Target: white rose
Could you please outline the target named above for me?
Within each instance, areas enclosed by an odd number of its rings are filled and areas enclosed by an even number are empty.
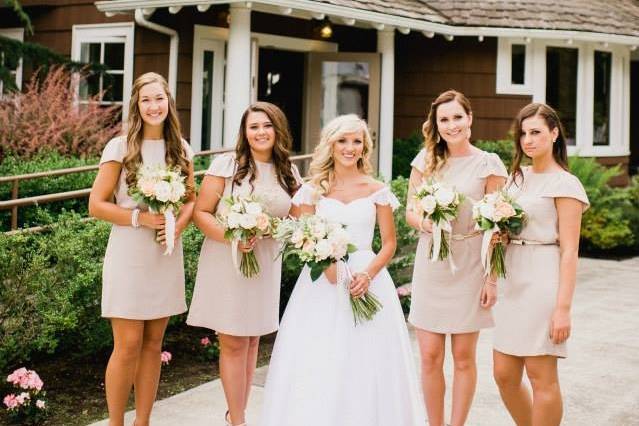
[[[452,191],[446,188],[441,188],[435,192],[435,197],[438,203],[443,206],[447,206],[449,205],[454,201],[455,197],[455,193]]]
[[[234,203],[236,204],[232,204],[231,209],[234,212],[240,213],[242,209],[242,207],[241,203]]]
[[[312,253],[316,246],[314,241],[312,240],[308,240],[303,244],[302,249],[302,251],[308,253]]]
[[[240,221],[242,215],[238,213],[234,212],[230,212],[227,218],[227,225],[229,229],[234,229],[239,227]]]
[[[297,229],[292,233],[291,238],[291,242],[295,245],[302,242],[304,237],[304,234],[302,229]]]
[[[433,196],[429,195],[425,197],[420,201],[421,208],[427,213],[430,214],[434,211],[437,204],[436,198]]]
[[[318,260],[323,260],[327,258],[331,255],[332,251],[331,243],[327,240],[321,240],[316,244],[315,248],[316,256],[320,259]]]
[[[245,229],[250,229],[255,228],[257,224],[257,220],[255,215],[247,214],[244,214],[240,215],[240,226]]]
[[[246,213],[253,215],[258,215],[262,213],[262,209],[259,203],[254,202],[250,202],[246,204]]]
[[[155,195],[157,199],[161,202],[168,202],[171,194],[171,185],[167,182],[161,181],[156,183],[154,189]]]
[[[491,204],[484,203],[479,206],[479,211],[482,217],[486,218],[490,220],[493,220],[494,210],[494,206]]]

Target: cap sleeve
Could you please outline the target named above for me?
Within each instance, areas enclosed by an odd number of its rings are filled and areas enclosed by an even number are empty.
[[[186,156],[189,161],[192,162],[194,157],[194,153],[190,145],[186,140],[182,139],[182,145]]]
[[[122,163],[124,158],[126,154],[126,139],[123,135],[112,139],[108,142],[103,151],[99,164],[101,164],[112,161]]]
[[[415,168],[416,169],[423,174],[425,170],[426,164],[426,151],[423,147],[416,156],[411,163],[411,167]]]
[[[205,174],[212,176],[217,176],[225,178],[228,178],[233,176],[235,172],[235,158],[233,153],[229,153],[219,155],[214,158]]]
[[[508,173],[506,168],[502,161],[498,155],[494,153],[485,153],[484,157],[482,161],[482,165],[480,173],[480,178],[486,178],[490,176],[496,176],[506,178],[508,177]]]
[[[316,204],[319,197],[318,193],[313,186],[305,183],[300,187],[293,197],[291,201],[293,205],[297,206],[304,205],[310,205],[312,206]]]
[[[298,168],[295,164],[291,164],[291,169],[293,176],[298,184],[301,185],[304,183],[303,179],[300,173]]]
[[[397,209],[401,204],[397,198],[392,192],[388,186],[384,186],[384,187],[377,191],[373,194],[371,196],[374,203],[379,205],[383,205],[385,206],[390,205],[393,211]]]
[[[559,198],[572,198],[580,201],[583,205],[583,211],[585,211],[590,205],[587,195],[583,186],[577,177],[567,172],[562,172],[558,179],[553,179],[548,183],[546,187],[542,192],[542,197]]]

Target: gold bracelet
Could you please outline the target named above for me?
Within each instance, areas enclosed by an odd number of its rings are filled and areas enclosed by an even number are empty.
[[[371,283],[372,279],[371,275],[366,271],[361,271],[360,274],[364,275],[367,279],[369,284]]]

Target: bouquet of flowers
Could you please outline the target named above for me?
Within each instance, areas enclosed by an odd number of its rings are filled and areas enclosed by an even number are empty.
[[[231,246],[233,262],[237,270],[247,278],[251,278],[259,273],[260,269],[254,251],[242,253],[239,263],[237,258],[239,241],[245,243],[253,237],[261,238],[271,232],[271,218],[265,213],[265,209],[257,198],[252,195],[244,196],[235,195],[224,197],[221,201],[227,205],[228,209],[218,214],[217,218],[220,223],[225,229],[224,237],[231,242]]]
[[[349,283],[353,276],[346,263],[349,253],[356,251],[356,247],[350,242],[348,234],[343,225],[329,222],[317,215],[305,215],[297,219],[289,218],[278,221],[274,233],[274,238],[283,244],[282,252],[285,259],[291,256],[297,257],[300,262],[309,266],[311,279],[314,281],[318,279],[325,269],[333,263],[338,263],[338,283],[343,283],[347,278]],[[368,292],[359,298],[350,297],[350,302],[355,324],[372,319],[382,306],[376,296],[372,292]],[[346,284],[347,292],[349,289]]]
[[[452,269],[455,269],[448,239],[452,231],[452,226],[451,221],[457,217],[459,207],[464,198],[463,194],[451,189],[432,179],[424,181],[419,187],[415,188],[415,192],[413,195],[413,210],[431,220],[433,225],[432,232],[433,236],[430,251],[430,261],[444,260],[448,257]]]
[[[129,195],[138,203],[142,203],[148,206],[151,212],[164,214],[165,220],[165,233],[166,249],[163,255],[170,255],[173,251],[175,243],[175,216],[183,204],[186,193],[185,177],[182,175],[179,167],[169,167],[158,165],[143,165],[137,170],[136,177],[137,183],[128,190]]]
[[[14,422],[18,424],[38,424],[43,420],[46,415],[46,403],[44,399],[45,393],[42,389],[44,385],[43,382],[35,371],[27,369],[23,367],[15,371],[7,377],[6,381],[12,384],[19,391],[6,395],[3,400],[9,418]]]
[[[499,277],[506,277],[505,260],[505,246],[500,238],[493,248],[491,253],[489,254],[492,236],[496,233],[504,231],[511,235],[516,235],[520,233],[525,223],[525,214],[522,208],[509,196],[503,191],[498,191],[485,195],[483,199],[473,205],[473,218],[475,221],[477,230],[483,231],[483,238],[481,250],[481,257],[486,273],[494,273]]]

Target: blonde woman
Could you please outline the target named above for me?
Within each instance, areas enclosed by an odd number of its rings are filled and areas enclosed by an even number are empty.
[[[425,419],[421,410],[407,329],[392,280],[385,267],[394,254],[396,245],[393,211],[399,203],[388,187],[372,178],[369,159],[372,147],[371,138],[365,122],[353,114],[334,118],[324,127],[310,167],[311,182],[303,185],[293,199],[292,215],[317,214],[329,220],[346,225],[352,241],[359,249],[350,255],[348,264],[355,277],[350,282],[336,283],[336,264],[329,267],[314,283],[307,267],[303,269],[286,308],[272,355],[265,391],[262,426],[324,426],[329,425],[352,426],[410,426],[423,425]],[[379,298],[383,307],[371,321],[355,326],[350,306],[349,295],[360,296],[370,290]],[[377,254],[371,248],[375,225],[379,225],[383,246]]]
[[[110,319],[113,332],[114,347],[107,366],[105,384],[110,426],[123,426],[124,412],[133,385],[135,390],[136,426],[144,426],[148,424],[159,381],[161,364],[160,355],[164,333],[169,317],[186,311],[182,246],[179,236],[190,222],[195,198],[192,160],[193,154],[188,144],[182,138],[174,100],[171,95],[166,80],[158,74],[148,73],[140,76],[134,83],[129,107],[128,134],[111,140],[105,148],[100,161],[100,167],[89,198],[89,215],[113,223],[104,260],[102,292],[102,316]],[[187,201],[178,214],[175,230],[175,249],[171,255],[164,256],[164,215],[151,213],[145,206],[137,204],[126,192],[136,183],[136,171],[141,164],[169,165],[179,167],[187,182]]]
[[[430,221],[407,208],[406,221],[421,233],[415,259],[412,286],[412,299],[409,320],[416,328],[421,357],[422,387],[430,425],[444,426],[444,406],[445,384],[443,369],[446,334],[451,335],[454,370],[451,425],[460,426],[465,423],[474,395],[477,378],[475,352],[480,329],[494,326],[490,308],[496,301],[496,278],[491,276],[486,278],[480,260],[481,237],[474,229],[472,217],[472,202],[502,187],[505,183],[507,172],[499,157],[476,148],[470,142],[470,131],[473,118],[470,103],[464,95],[452,89],[439,95],[431,105],[427,120],[423,127],[425,146],[413,161],[408,194],[409,202],[416,186],[425,178],[432,178],[454,188],[465,195],[465,200],[460,207],[457,219],[452,222],[451,252],[458,270],[453,273],[447,260],[432,262],[427,258],[432,237]]]

